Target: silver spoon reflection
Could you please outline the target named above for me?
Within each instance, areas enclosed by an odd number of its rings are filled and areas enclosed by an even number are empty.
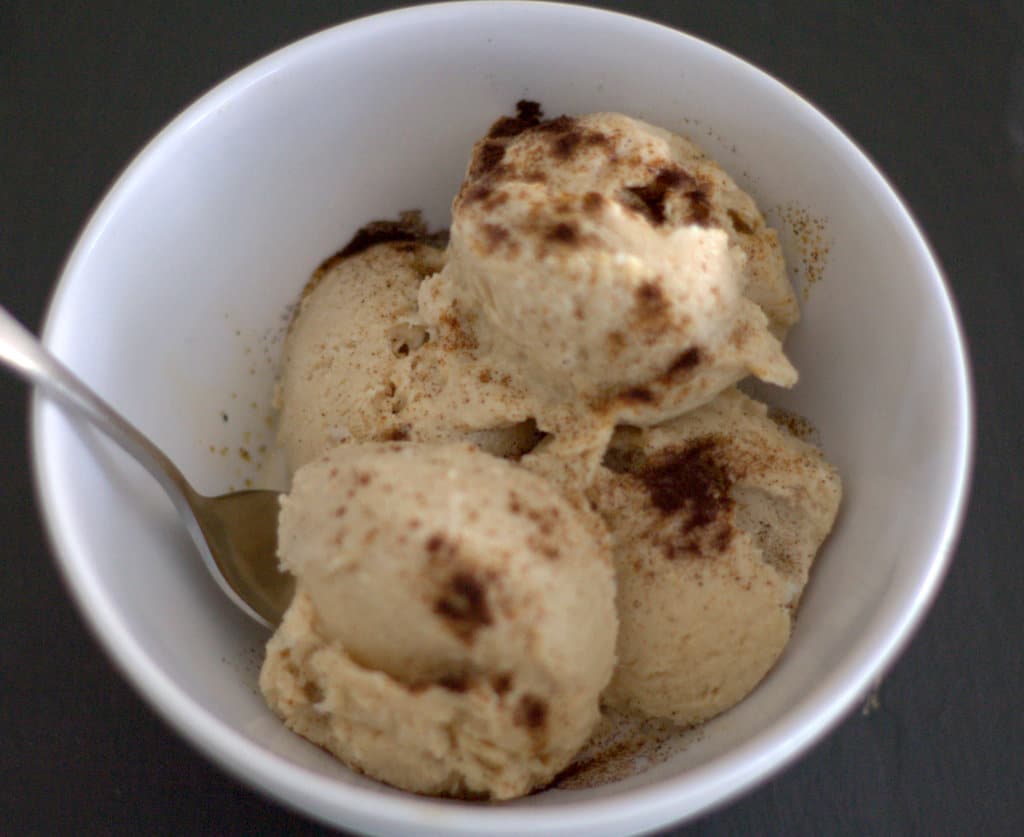
[[[208,498],[196,492],[168,457],[70,371],[6,310],[0,307],[0,362],[91,422],[145,467],[167,492],[182,517],[206,565],[225,594],[248,615],[267,627],[277,626],[293,595],[293,578],[279,570],[276,556],[278,492],[263,490],[247,490]]]

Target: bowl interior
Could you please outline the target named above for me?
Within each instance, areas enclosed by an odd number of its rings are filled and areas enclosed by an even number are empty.
[[[790,646],[777,668],[746,702],[707,726],[702,738],[669,762],[615,785],[579,792],[553,791],[499,807],[416,799],[354,775],[282,727],[259,697],[256,678],[266,634],[233,609],[207,577],[169,503],[144,472],[92,432],[39,401],[34,417],[35,456],[44,509],[62,567],[82,608],[125,673],[184,735],[250,781],[336,824],[409,833],[521,829],[532,820],[553,830],[603,832],[658,825],[694,813],[742,790],[791,758],[832,724],[898,650],[935,591],[955,532],[969,455],[970,409],[965,363],[953,312],[934,261],[896,197],[859,151],[804,101],[748,65],[696,40],[648,23],[585,8],[488,3],[416,8],[357,22],[307,39],[249,68],[213,91],[169,126],[128,169],[101,205],[72,254],[49,312],[45,337],[51,348],[175,459],[201,491],[283,484],[272,463],[269,418],[275,368],[289,309],[311,271],[363,222],[420,207],[433,225],[444,225],[473,140],[521,97],[539,100],[549,115],[616,109],[693,137],[749,190],[781,231],[794,277],[807,286],[802,318],[787,345],[802,380],[792,392],[761,391],[771,402],[808,416],[844,480],[845,497],[838,523],[816,567]],[[795,213],[819,226],[826,258],[815,266],[792,226]]]

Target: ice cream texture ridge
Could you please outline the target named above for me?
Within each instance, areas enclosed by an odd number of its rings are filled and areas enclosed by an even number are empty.
[[[573,760],[615,722],[683,730],[708,721],[743,700],[773,668],[786,647],[815,556],[834,524],[842,494],[838,473],[819,451],[735,386],[748,377],[789,388],[798,378],[782,344],[800,314],[777,236],[748,195],[703,150],[679,135],[614,112],[546,119],[538,104],[521,100],[514,116],[500,117],[473,147],[447,232],[430,233],[416,213],[368,225],[312,275],[304,289],[286,337],[277,396],[279,439],[293,477],[279,517],[279,558],[298,583],[295,598],[268,645],[259,685],[270,708],[292,729],[359,772],[410,792],[475,799],[510,799],[542,788],[579,769]]]

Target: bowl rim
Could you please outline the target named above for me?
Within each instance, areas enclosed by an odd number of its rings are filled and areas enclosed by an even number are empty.
[[[853,160],[881,185],[936,287],[936,304],[954,341],[958,362],[954,374],[959,404],[955,473],[944,500],[945,524],[936,535],[926,574],[909,599],[882,625],[860,637],[840,666],[790,710],[783,720],[708,763],[644,788],[618,792],[600,800],[566,801],[554,807],[482,806],[343,785],[290,762],[253,743],[195,703],[147,655],[124,624],[82,552],[72,529],[64,524],[54,484],[60,466],[48,456],[43,419],[53,407],[41,393],[33,393],[29,412],[31,458],[36,494],[50,545],[65,585],[91,631],[120,672],[177,733],[216,764],[287,805],[332,825],[353,825],[335,818],[343,811],[369,826],[508,833],[541,826],[564,833],[591,830],[653,828],[697,816],[724,804],[777,774],[831,730],[895,661],[913,635],[935,597],[948,570],[966,512],[975,448],[974,394],[963,328],[946,278],[931,245],[900,195],[862,148],[802,96],[760,68],[706,40],[643,18],[598,8],[546,2],[474,0],[470,2],[442,2],[387,11],[344,22],[293,41],[237,71],[194,101],[152,138],[116,178],[85,223],[61,269],[46,308],[42,340],[50,346],[70,282],[115,214],[132,181],[170,144],[183,141],[190,130],[248,88],[289,65],[294,58],[336,40],[355,38],[385,25],[408,25],[418,18],[451,13],[500,15],[511,8],[537,15],[552,14],[604,19],[614,26],[664,31],[698,49],[710,49],[806,110],[833,143],[847,146]]]

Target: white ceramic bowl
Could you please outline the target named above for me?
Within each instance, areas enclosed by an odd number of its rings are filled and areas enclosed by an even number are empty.
[[[788,345],[802,382],[772,399],[811,418],[844,478],[845,496],[838,524],[816,567],[790,647],[778,667],[746,702],[707,726],[704,738],[670,761],[626,781],[584,792],[553,791],[497,807],[418,798],[357,777],[282,727],[257,694],[256,675],[265,634],[223,599],[194,553],[167,500],[143,472],[99,437],[38,400],[33,411],[34,459],[42,505],[60,565],[81,609],[125,675],[181,734],[244,780],[324,821],[349,828],[396,834],[546,833],[604,835],[649,829],[695,815],[755,785],[802,752],[836,723],[892,661],[920,620],[944,574],[964,505],[971,447],[972,405],[962,336],[939,267],[911,216],[869,160],[828,120],[792,92],[739,59],[683,34],[636,19],[579,7],[509,3],[423,6],[356,21],[300,41],[247,68],[209,93],[166,128],[125,171],[95,213],[71,255],[50,307],[44,334],[47,344],[176,459],[201,490],[213,492],[269,479],[238,453],[268,444],[267,414],[283,316],[312,269],[365,221],[416,206],[443,225],[473,140],[521,97],[540,100],[549,114],[619,110],[695,137],[750,190],[786,234],[778,208],[790,207],[823,221],[829,257]],[[802,257],[787,234],[790,261],[798,269]]]

